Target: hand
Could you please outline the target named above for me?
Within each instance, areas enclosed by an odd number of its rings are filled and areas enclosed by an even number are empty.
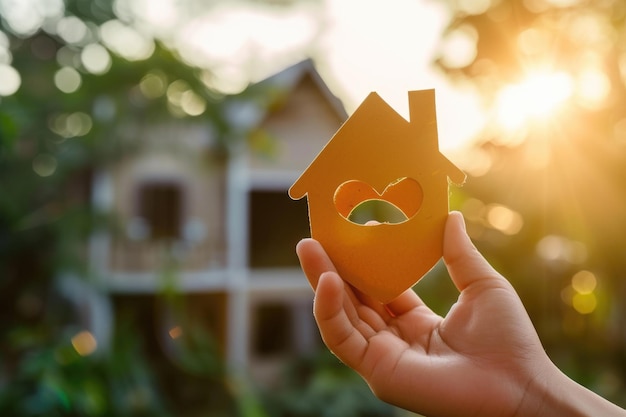
[[[303,269],[315,292],[314,314],[324,342],[344,363],[357,371],[380,399],[406,409],[431,416],[538,416],[573,411],[574,403],[589,399],[583,406],[597,403],[608,408],[594,409],[623,416],[622,411],[569,380],[554,366],[545,353],[535,330],[519,298],[509,282],[494,270],[476,249],[467,236],[461,214],[453,211],[449,216],[445,230],[443,256],[450,275],[461,295],[444,318],[431,311],[413,290],[408,290],[389,304],[383,305],[359,292],[341,280],[320,244],[310,238],[298,243],[297,252]]]

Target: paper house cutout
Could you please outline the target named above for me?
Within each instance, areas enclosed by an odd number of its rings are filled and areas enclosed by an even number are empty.
[[[289,193],[292,199],[308,198],[311,236],[322,244],[341,276],[354,287],[384,303],[391,301],[414,284],[435,265],[442,255],[444,227],[448,213],[448,181],[461,185],[465,180],[465,174],[439,151],[437,131],[434,90],[409,91],[409,121],[398,114],[375,92],[370,93],[352,115],[340,128],[310,165],[290,188]],[[347,220],[350,210],[362,201],[371,199],[385,200],[402,210],[409,217],[406,221],[394,224],[360,225]]]

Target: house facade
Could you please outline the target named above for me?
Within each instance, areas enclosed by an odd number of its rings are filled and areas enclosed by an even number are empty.
[[[290,200],[286,191],[347,117],[342,105],[324,83],[308,59],[261,82],[273,96],[271,106],[262,108],[248,102],[232,109],[233,122],[242,124],[242,137],[227,153],[216,151],[213,128],[207,124],[174,119],[138,129],[137,136],[144,144],[141,152],[136,152],[97,173],[94,178],[92,199],[95,207],[114,216],[118,227],[93,234],[90,243],[90,265],[97,284],[92,296],[91,331],[105,348],[113,330],[124,319],[119,313],[144,305],[147,333],[167,352],[176,355],[176,341],[185,331],[177,324],[175,312],[152,307],[158,295],[170,291],[184,298],[186,307],[217,341],[229,367],[263,381],[275,378],[279,364],[289,357],[310,353],[321,344],[312,315],[312,292],[299,266],[294,248],[298,240],[309,235],[309,228],[306,202]]]

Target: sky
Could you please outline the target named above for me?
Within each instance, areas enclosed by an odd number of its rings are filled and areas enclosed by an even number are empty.
[[[484,114],[478,103],[478,96],[467,86],[454,85],[431,65],[435,56],[443,49],[448,57],[470,63],[475,54],[475,46],[471,39],[455,37],[443,44],[441,36],[449,20],[449,12],[441,0],[296,0],[287,8],[280,0],[255,2],[232,0],[115,0],[113,4],[120,20],[111,20],[98,29],[102,42],[111,50],[131,60],[147,58],[153,51],[152,37],[166,40],[189,64],[207,68],[213,76],[214,87],[226,93],[238,93],[250,83],[259,81],[311,56],[325,82],[351,113],[370,92],[375,91],[403,116],[408,118],[408,91],[435,88],[436,94],[440,149],[453,151],[461,150],[476,137],[484,123]],[[90,29],[83,21],[71,16],[63,16],[63,0],[0,0],[0,10],[18,32],[25,34],[33,33],[48,21],[58,22],[53,30],[70,44],[82,44]],[[0,89],[0,96],[12,94],[20,86],[19,74],[11,67],[7,40],[0,36],[0,78],[4,80]],[[81,56],[84,66],[92,73],[105,73],[110,66],[110,56],[102,45],[95,43],[84,46]],[[64,68],[73,74],[59,73],[55,82],[64,92],[74,91],[80,84],[71,80],[79,76],[75,70]],[[123,22],[132,22],[132,27]]]
[[[160,30],[160,36],[168,36],[190,64],[208,66],[216,76],[216,87],[228,92],[236,92],[252,81],[256,82],[307,57],[313,57],[318,70],[331,89],[343,102],[350,114],[370,92],[375,91],[403,116],[408,118],[408,90],[435,88],[436,95],[440,146],[442,150],[459,150],[472,141],[482,127],[484,117],[476,96],[468,86],[454,85],[432,66],[432,62],[440,46],[441,35],[449,19],[448,11],[440,0],[341,0],[301,1],[288,8],[270,7],[248,2],[219,2],[206,13],[195,14],[193,9],[180,10],[175,0],[122,0],[128,2],[129,10]],[[454,56],[472,58],[475,52],[467,42],[455,46]]]

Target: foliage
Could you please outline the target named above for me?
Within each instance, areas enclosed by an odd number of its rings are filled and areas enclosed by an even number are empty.
[[[18,416],[51,415],[101,416],[172,415],[172,399],[165,395],[159,381],[168,370],[154,368],[153,358],[145,358],[145,347],[137,344],[134,335],[144,323],[134,323],[134,327],[118,328],[108,352],[81,355],[70,341],[84,329],[80,312],[59,293],[59,277],[71,273],[89,281],[92,277],[86,262],[85,243],[93,231],[110,225],[110,220],[91,206],[90,187],[94,170],[109,161],[126,156],[140,148],[133,127],[164,117],[200,119],[212,125],[217,134],[218,146],[227,147],[230,126],[224,113],[224,97],[204,87],[202,70],[183,65],[173,52],[151,38],[153,53],[140,60],[130,61],[101,45],[99,26],[115,18],[110,2],[67,1],[60,15],[48,16],[40,26],[27,33],[17,31],[1,13],[0,35],[9,39],[1,54],[19,74],[21,86],[14,94],[0,98],[0,263],[0,353],[0,414]],[[82,39],[70,43],[54,30],[65,17],[77,17],[87,31]],[[186,112],[183,104],[167,97],[166,87],[174,83],[179,87],[178,92],[194,98],[204,111]],[[83,57],[88,45],[100,45],[107,66],[102,71],[90,69]],[[206,390],[224,383],[206,376],[202,381]],[[64,70],[77,85],[71,88],[58,79]],[[222,387],[226,405],[229,393]]]
[[[136,340],[127,333],[118,334],[118,341],[109,355],[81,356],[70,343],[69,329],[60,334],[48,334],[57,330],[49,325],[38,328],[14,328],[8,339],[14,348],[19,347],[22,356],[14,365],[17,369],[12,370],[13,377],[0,389],[0,409],[4,415],[25,416],[111,416],[137,416],[141,415],[160,416],[168,415],[154,385],[154,375],[140,354]]]
[[[453,13],[437,63],[453,80],[471,83],[479,93],[490,115],[487,126],[475,148],[467,151],[473,164],[467,166],[470,177],[464,189],[465,202],[460,206],[468,220],[468,229],[481,249],[518,289],[552,358],[568,373],[619,404],[624,405],[626,373],[626,335],[620,322],[626,314],[626,262],[623,256],[623,233],[626,223],[623,207],[626,196],[626,153],[623,128],[626,122],[626,79],[623,71],[626,9],[620,0],[592,1],[514,0],[510,1],[468,2],[446,1]],[[462,61],[451,47],[453,39],[462,39],[467,48]],[[588,277],[589,288],[577,287],[575,275]]]
[[[392,413],[392,407],[376,399],[365,382],[356,374],[342,364],[326,350],[316,357],[303,358],[294,362],[286,369],[286,373],[278,387],[267,387],[263,397],[269,415],[280,417],[368,417],[387,416]]]

